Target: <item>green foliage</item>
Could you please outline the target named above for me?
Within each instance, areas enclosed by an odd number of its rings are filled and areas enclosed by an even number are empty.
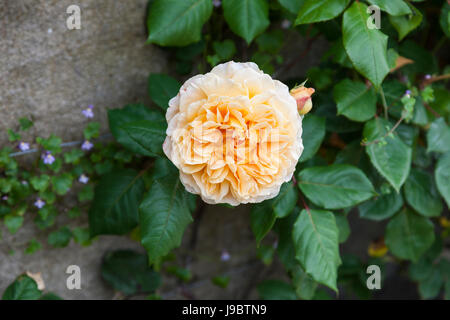
[[[131,234],[147,251],[146,255],[130,251],[116,251],[105,255],[102,267],[102,278],[116,290],[127,296],[144,293],[155,299],[160,277],[148,263],[185,282],[192,280],[191,270],[176,264],[171,253],[181,243],[184,232],[193,219],[197,198],[186,191],[180,180],[178,170],[166,159],[162,149],[167,127],[165,115],[170,100],[178,94],[184,80],[228,60],[256,62],[265,73],[281,79],[291,87],[308,79],[307,85],[315,88],[312,112],[302,117],[302,140],[304,148],[293,179],[283,184],[277,197],[251,206],[250,227],[256,239],[256,255],[267,266],[279,259],[290,282],[266,280],[257,287],[263,299],[325,299],[324,286],[337,292],[341,287],[364,299],[371,296],[365,285],[367,264],[395,263],[409,261],[409,277],[418,284],[418,291],[422,298],[450,297],[449,263],[438,248],[450,233],[447,219],[450,202],[450,96],[448,90],[448,63],[442,55],[448,50],[449,20],[449,4],[436,1],[361,0],[223,0],[217,8],[210,0],[154,0],[149,3],[147,20],[148,42],[165,47],[170,74],[150,74],[148,81],[149,108],[140,102],[108,111],[109,128],[114,138],[114,142],[104,142],[99,122],[88,122],[80,137],[95,144],[89,152],[65,143],[58,136],[37,137],[29,146],[39,154],[35,163],[16,161],[15,157],[24,153],[13,151],[20,142],[33,141],[29,136],[33,122],[29,117],[20,118],[17,126],[3,130],[10,143],[0,150],[0,218],[10,233],[17,233],[31,214],[37,227],[47,232],[49,245],[56,247],[66,247],[72,238],[79,245],[88,246],[96,236],[106,234]],[[359,234],[352,229],[348,221],[360,218],[376,221],[386,220],[386,232],[383,238],[391,256],[379,258],[375,261],[340,254],[338,245]],[[42,295],[31,278],[22,276],[5,291],[6,298],[53,299],[51,294]],[[306,64],[316,39],[329,41],[329,49],[314,66]],[[62,211],[73,219],[81,219],[89,210],[89,228],[58,225]],[[371,28],[368,4],[380,6],[382,12],[381,29]],[[212,278],[212,283],[225,289],[232,278],[223,275]],[[43,246],[33,238],[24,248],[25,253],[32,254]],[[48,150],[55,159],[52,164],[44,164],[40,156]],[[67,206],[70,189],[77,193],[72,208]],[[297,74],[297,63],[302,64],[302,74]],[[359,218],[351,212],[359,210]]]
[[[341,260],[339,256],[338,239],[338,229],[335,218],[332,212],[320,210],[312,210],[306,209],[301,212],[293,227],[293,236],[295,248],[295,256],[307,273],[316,281],[326,285],[337,292],[337,287],[336,283],[337,277],[337,267],[341,264]]]
[[[320,0],[305,0],[301,7],[296,20],[296,24],[305,24],[319,22],[333,19],[343,12],[346,7],[350,2],[350,0],[338,0],[334,1]]]
[[[406,35],[419,26],[422,21],[422,16],[421,12],[411,5],[412,13],[407,15],[390,15],[389,18],[390,22],[398,32],[399,40],[403,40]]]
[[[418,213],[426,217],[435,217],[440,215],[443,208],[442,203],[434,182],[433,177],[429,173],[415,169],[413,169],[410,174],[405,184],[404,189],[405,198],[409,205]]]
[[[266,300],[296,300],[297,298],[294,288],[289,284],[283,281],[277,280],[266,280],[258,285],[258,292],[261,299]]]
[[[139,221],[141,229],[141,241],[148,253],[149,263],[158,266],[162,258],[170,252],[170,250],[180,245],[183,233],[188,224],[192,221],[188,203],[188,195],[178,178],[170,164],[170,170],[168,175],[153,178],[152,184],[147,194],[145,195],[139,208]]]
[[[431,123],[430,129],[428,131],[426,136],[428,145],[427,152],[435,152],[444,153],[450,150],[450,127],[448,126],[443,118],[439,118],[435,120],[435,121]]]
[[[444,155],[440,157],[437,163],[435,174],[435,179],[437,188],[442,196],[446,202],[448,207],[450,208],[450,182],[449,184],[450,178],[450,151]]]
[[[207,21],[211,14],[212,10],[212,2],[209,0],[156,0],[150,5],[149,14],[147,20],[147,26],[149,33],[148,42],[166,46],[184,46],[199,41],[201,37],[201,31],[203,24]]]
[[[163,111],[167,110],[168,106],[169,100],[177,95],[181,85],[177,80],[167,75],[163,74],[150,74],[148,82],[148,90],[150,97],[154,103],[158,105]]]
[[[68,227],[64,227],[60,229],[49,234],[48,239],[48,243],[52,246],[58,248],[66,247],[69,243],[72,237],[72,233]]]
[[[148,149],[146,145],[141,145],[142,141],[141,138],[146,137],[150,138],[154,135],[160,136],[161,133],[164,134],[165,118],[159,111],[147,108],[147,107],[141,104],[137,104],[133,105],[128,105],[121,109],[113,109],[108,111],[109,125],[111,131],[118,143],[119,143],[129,150],[141,154],[149,156],[153,156],[152,149]],[[139,131],[138,129],[134,130],[137,125],[143,121],[149,121],[152,125],[154,124],[158,126],[158,130],[148,133]],[[124,126],[129,125],[128,129]],[[134,122],[135,125],[131,126]]]
[[[233,32],[245,39],[249,45],[255,37],[266,29],[270,23],[268,16],[269,7],[267,1],[268,0],[223,0],[222,2],[224,13],[224,17],[230,28]]]
[[[360,169],[349,165],[334,164],[326,167],[311,167],[303,170],[298,174],[299,186],[303,193],[313,202],[317,205],[327,209],[339,209],[349,207],[357,204],[370,198],[376,194],[371,183]]]
[[[317,116],[313,114],[309,114],[304,117],[302,124],[302,128],[303,130],[302,137],[304,149],[299,161],[304,162],[310,159],[314,156],[318,150],[325,136],[325,118]]]
[[[2,300],[36,300],[40,298],[42,292],[38,288],[37,284],[33,279],[26,275],[21,275],[10,285],[6,289],[3,294]]]
[[[389,71],[387,56],[387,36],[377,29],[369,29],[367,22],[369,18],[366,5],[360,2],[355,2],[344,12],[343,19],[343,41],[344,47],[348,55],[356,70],[372,82],[375,87],[378,88]]]
[[[161,279],[159,273],[155,272],[152,268],[148,266],[148,261],[145,255],[129,250],[118,250],[107,254],[106,254],[102,261],[101,272],[102,278],[111,286],[116,290],[121,292],[125,295],[128,296],[136,294],[152,293],[161,285]]]
[[[361,82],[352,81],[348,79],[344,79],[335,86],[333,91],[335,100],[337,105],[338,114],[342,114],[351,120],[355,121],[364,122],[370,119],[375,115],[376,109],[376,95],[373,87],[368,87]]]
[[[412,151],[410,147],[405,144],[397,135],[387,135],[392,125],[386,120],[378,118],[369,121],[365,124],[363,136],[371,144],[366,147],[366,151],[373,165],[378,171],[396,190],[398,192],[408,176],[410,171],[411,163],[411,155]]]
[[[131,169],[119,169],[103,176],[99,183],[95,189],[95,197],[93,203],[89,211],[89,219],[90,233],[92,237],[101,234],[124,234],[132,230],[138,224],[138,208],[144,192],[144,184],[141,173]]]
[[[386,229],[386,245],[393,254],[399,258],[408,260],[417,261],[420,257],[432,244],[435,237],[433,223],[428,219],[418,215],[409,209],[403,209],[391,219]]]

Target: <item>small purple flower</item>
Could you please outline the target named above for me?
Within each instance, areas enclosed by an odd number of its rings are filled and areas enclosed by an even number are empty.
[[[37,198],[36,202],[33,204],[39,209],[40,209],[44,207],[45,206],[45,202],[39,198]]]
[[[216,7],[216,8],[221,6],[221,0],[213,0],[212,2],[214,7]]]
[[[8,196],[7,195],[3,195],[5,196],[1,196],[3,197],[1,198],[3,201],[7,201],[8,200]]]
[[[283,29],[287,29],[290,28],[291,24],[291,22],[289,20],[285,19],[284,19],[281,24],[281,26]]]
[[[94,116],[93,109],[93,105],[89,105],[88,108],[83,110],[82,113],[86,118],[93,118]]]
[[[20,184],[24,185],[28,185],[28,182],[24,180],[20,182],[22,183]]]
[[[52,165],[55,160],[54,156],[48,151],[47,151],[43,154],[42,155],[42,159],[44,163],[45,164]]]
[[[85,141],[84,141],[81,147],[82,150],[86,150],[87,151],[93,148],[93,144],[88,140],[87,140]]]
[[[409,97],[411,94],[411,90],[406,90],[405,95]]]
[[[425,79],[427,80],[431,79],[431,75],[430,74],[426,74],[428,75],[425,75]]]
[[[230,260],[231,257],[229,253],[227,252],[229,251],[224,250],[223,252],[222,250],[221,258],[220,256],[221,261],[225,262]]]
[[[85,184],[87,184],[89,180],[89,177],[84,174],[82,174],[79,178],[79,182]]]
[[[22,151],[26,151],[30,149],[29,144],[29,143],[24,142],[20,142],[18,146],[18,148]]]

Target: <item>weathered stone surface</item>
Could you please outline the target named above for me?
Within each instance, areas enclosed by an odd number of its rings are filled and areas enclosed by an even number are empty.
[[[68,30],[66,23],[67,15],[66,8],[75,2],[68,0],[39,0],[18,0],[16,1],[3,1],[0,5],[0,143],[6,143],[5,129],[16,126],[17,121],[20,117],[31,116],[35,122],[35,127],[28,137],[33,138],[38,134],[44,137],[53,132],[63,137],[65,141],[81,137],[80,128],[86,123],[80,111],[92,103],[95,107],[95,120],[101,121],[106,130],[106,109],[120,107],[127,103],[141,101],[146,97],[147,77],[150,72],[158,72],[165,68],[166,61],[160,49],[144,43],[146,39],[145,20],[146,0],[130,1],[83,1],[79,3],[81,10],[81,30]]]

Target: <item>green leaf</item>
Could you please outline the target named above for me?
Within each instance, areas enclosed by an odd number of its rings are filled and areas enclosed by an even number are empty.
[[[299,208],[295,206],[294,212],[285,218],[277,220],[273,230],[278,234],[278,240],[277,253],[281,262],[283,264],[287,271],[292,271],[299,266],[299,262],[296,261],[295,256],[295,250],[294,243],[292,235],[292,227],[296,220],[300,212]]]
[[[161,284],[161,276],[150,267],[149,267],[146,255],[130,250],[119,250],[106,254],[101,265],[101,275],[104,280],[116,290],[120,291],[125,295],[132,295],[137,293],[141,294],[154,292]]]
[[[449,184],[450,178],[450,152],[449,152],[439,158],[436,167],[434,174],[437,188],[442,196],[446,202],[448,207],[450,208],[450,182]]]
[[[83,228],[77,227],[72,230],[72,234],[75,242],[81,245],[82,246],[89,246],[92,242],[91,238],[90,240],[90,236],[89,229],[87,228]]]
[[[124,234],[130,231],[137,225],[138,219],[138,206],[144,192],[145,187],[140,173],[131,169],[117,169],[110,173],[103,176],[95,189],[95,197],[89,211],[89,224],[91,237],[103,234]]]
[[[433,224],[429,219],[416,214],[409,209],[405,208],[393,217],[387,226],[386,231],[385,242],[392,254],[401,259],[405,259],[415,261],[419,259],[421,255],[429,249],[433,243],[435,237]]]
[[[425,299],[432,299],[438,296],[439,293],[444,283],[444,279],[442,274],[439,268],[436,267],[432,268],[431,273],[427,278],[419,282],[419,287],[418,285],[419,292],[422,298]]]
[[[73,149],[68,152],[64,153],[64,162],[70,164],[74,164],[78,163],[80,159],[84,156],[84,152],[80,149]]]
[[[292,182],[287,182],[281,186],[279,194],[273,199],[269,200],[272,206],[274,214],[278,218],[282,218],[290,214],[293,210],[298,199],[298,195],[297,191],[295,187]]]
[[[282,7],[283,7],[291,13],[294,14],[298,14],[299,11],[305,0],[278,0],[278,1]]]
[[[348,222],[347,215],[344,213],[340,212],[335,214],[335,218],[336,222],[339,232],[339,243],[344,243],[348,238],[351,232],[349,223]]]
[[[376,118],[366,123],[364,128],[363,135],[366,140],[371,144],[366,147],[366,151],[372,163],[377,170],[395,189],[398,192],[408,176],[410,171],[412,154],[411,148],[404,143],[395,133],[391,136],[385,137],[391,125],[386,119]],[[371,142],[382,138],[385,143],[371,143]]]
[[[62,139],[52,134],[51,134],[49,138],[45,139],[38,137],[36,138],[36,142],[41,145],[44,149],[53,153],[57,153],[61,152],[61,147]]]
[[[333,92],[334,98],[337,104],[338,115],[342,114],[351,120],[356,121],[364,122],[370,119],[375,115],[377,98],[373,87],[368,87],[363,83],[359,81],[353,81],[348,79],[344,79],[335,86]]]
[[[227,39],[221,42],[217,41],[212,42],[213,48],[218,57],[219,57],[220,61],[227,61],[231,59],[235,55],[236,51],[236,47],[233,41],[229,39]]]
[[[41,249],[42,247],[41,243],[36,240],[37,239],[32,239],[29,243],[26,249],[24,250],[25,254],[32,254]]]
[[[394,16],[390,15],[389,18],[390,23],[394,26],[398,33],[400,42],[408,34],[413,30],[417,28],[421,23],[423,18],[421,12],[417,9],[411,5],[412,10],[413,10],[412,14],[401,16]]]
[[[25,217],[12,214],[7,214],[4,219],[4,223],[6,227],[11,234],[15,234],[20,228],[22,225],[24,221],[24,218]]]
[[[444,153],[450,150],[450,128],[445,122],[444,118],[441,117],[433,121],[428,131],[426,136],[428,145],[427,152],[437,152]]]
[[[325,118],[317,116],[313,114],[308,114],[303,118],[302,125],[303,132],[302,134],[302,138],[304,146],[304,149],[300,158],[298,162],[304,162],[310,159],[315,155],[319,148],[325,136]]]
[[[302,24],[306,24],[324,21],[333,19],[343,12],[351,0],[336,0],[332,1],[326,0],[305,0],[298,13],[295,23],[297,25]]]
[[[29,119],[24,117],[19,119],[20,129],[22,131],[26,131],[34,125],[32,121]]]
[[[83,131],[84,137],[86,140],[90,140],[99,136],[100,132],[100,123],[98,122],[90,122]]]
[[[359,213],[361,218],[365,218],[370,220],[379,221],[389,218],[395,214],[403,205],[403,199],[400,193],[392,192],[388,194],[383,194],[379,196],[374,199],[369,200],[363,203],[358,206]]]
[[[380,9],[388,13],[389,15],[394,16],[398,16],[402,15],[411,14],[412,12],[408,5],[402,0],[368,0],[368,2],[374,5],[376,5],[380,7]]]
[[[344,164],[333,164],[333,165],[321,167],[312,167],[302,170],[298,176],[298,184],[303,193],[315,204],[326,209],[339,209],[349,207],[357,204],[370,198],[376,194],[371,183],[361,170],[353,166]]]
[[[165,74],[150,74],[148,81],[148,90],[150,97],[154,103],[158,105],[163,111],[167,111],[169,100],[177,95],[181,86],[181,84],[175,79]]]
[[[211,279],[211,280],[213,284],[221,288],[227,288],[228,284],[229,284],[230,278],[229,276],[216,276]]]
[[[436,217],[440,215],[443,209],[442,203],[431,174],[416,169],[412,169],[410,174],[404,185],[404,190],[405,198],[409,205],[420,214],[426,217]]]
[[[171,265],[166,267],[166,272],[176,277],[180,280],[186,283],[190,281],[192,279],[192,275],[189,269],[188,269],[173,265]]]
[[[44,175],[36,176],[32,176],[30,180],[30,182],[32,186],[36,191],[40,191],[42,192],[46,190],[50,182],[50,178],[48,175],[42,174]]]
[[[372,82],[377,89],[389,71],[387,56],[387,36],[376,29],[369,29],[367,23],[369,16],[366,5],[360,2],[354,2],[351,7],[344,12],[343,19],[343,43],[346,51],[356,70]]]
[[[49,234],[48,239],[48,243],[52,246],[57,248],[61,248],[66,247],[69,243],[72,237],[72,233],[68,227],[62,227],[62,228]]]
[[[339,255],[338,236],[338,228],[336,224],[335,218],[332,212],[320,210],[302,210],[293,227],[293,238],[295,245],[296,258],[300,263],[307,274],[308,274],[316,281],[329,287],[337,292],[337,268],[342,263]]]
[[[21,275],[10,285],[6,289],[3,294],[2,300],[36,300],[40,298],[42,292],[38,288],[37,283],[31,278],[25,275]]]
[[[92,185],[86,185],[80,190],[77,196],[79,202],[83,203],[84,202],[90,201],[94,199],[94,189]]]
[[[270,23],[268,16],[269,8],[268,4],[266,0],[223,0],[222,3],[225,19],[232,31],[246,40],[249,45],[254,38],[268,27]]]
[[[297,300],[297,297],[294,288],[289,284],[283,281],[279,280],[266,280],[259,284],[257,288],[261,300]]]
[[[315,295],[318,284],[299,266],[292,271],[292,283],[295,289],[295,291],[298,297],[304,300],[311,300]]]
[[[122,127],[136,145],[140,146],[141,150],[141,154],[149,156],[163,155],[162,146],[166,136],[166,128],[167,126],[165,122],[144,120],[139,121],[125,124]]]
[[[265,237],[272,228],[276,220],[276,215],[271,205],[270,201],[264,201],[264,202],[253,205],[251,211],[250,222],[252,231],[256,239],[257,245],[258,246],[263,238]]]
[[[68,192],[72,185],[73,179],[72,175],[69,173],[63,173],[62,175],[58,176],[53,176],[51,179],[54,192],[59,195],[64,195]]]
[[[180,245],[184,231],[188,224],[192,222],[192,219],[187,202],[187,193],[179,180],[175,168],[172,168],[170,174],[154,180],[149,191],[145,196],[140,206],[140,213],[139,217],[141,230],[141,241],[148,253],[149,263],[158,265],[162,257],[168,254],[174,248]]]
[[[128,105],[121,109],[113,109],[108,111],[109,125],[111,132],[117,141],[129,150],[141,154],[148,155],[149,151],[133,140],[123,126],[129,123],[145,120],[153,122],[160,122],[165,124],[166,122],[163,114],[156,110],[152,110],[141,104],[137,104],[133,105]]]
[[[273,245],[260,245],[257,249],[257,256],[263,263],[264,264],[268,266],[272,264],[275,251],[275,249]]]
[[[203,25],[210,17],[213,8],[212,1],[208,0],[156,0],[149,6],[149,13],[147,19],[147,27],[149,35],[147,42],[154,43],[163,46],[185,46],[192,43],[198,42],[201,38],[201,32]]]
[[[440,17],[440,24],[443,31],[447,37],[450,37],[450,5],[449,3],[444,1],[443,8],[442,6]]]
[[[349,59],[349,58],[343,46],[342,39],[342,38],[337,39],[339,40],[334,41],[330,48],[327,52],[324,57],[325,58],[331,57],[332,61],[344,67],[349,68],[353,68],[353,66]]]
[[[11,129],[8,129],[7,131],[8,135],[8,139],[10,142],[14,142],[19,140],[21,139],[21,135],[20,134],[15,132]]]

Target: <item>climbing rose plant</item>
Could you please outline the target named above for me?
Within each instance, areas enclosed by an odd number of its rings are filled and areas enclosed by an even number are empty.
[[[108,111],[109,130],[130,160],[114,162],[96,181],[95,194],[89,210],[89,237],[111,234],[121,235],[130,234],[141,242],[147,252],[146,256],[130,252],[116,252],[107,257],[102,269],[102,276],[121,292],[132,294],[139,285],[152,292],[160,282],[155,274],[182,240],[184,231],[193,220],[192,214],[206,203],[229,207],[251,202],[250,227],[254,233],[258,256],[268,265],[276,258],[282,263],[291,282],[266,280],[257,287],[263,299],[321,299],[344,288],[363,298],[371,297],[365,281],[367,265],[375,264],[383,268],[387,262],[398,264],[417,285],[421,298],[450,298],[450,262],[444,254],[450,231],[450,95],[447,89],[450,70],[445,54],[448,50],[450,31],[450,4],[442,0],[221,0],[154,0],[149,3],[147,17],[148,42],[163,48],[169,60],[170,74],[150,74],[147,89],[153,105],[133,104]],[[340,247],[352,234],[348,217],[386,224],[385,233],[367,245],[368,260],[341,254]],[[251,127],[279,128],[280,153],[258,153],[254,164],[239,163],[239,143],[250,146]],[[227,154],[212,146],[212,142],[228,140],[215,135],[217,127],[231,131],[230,141],[235,154],[227,161]],[[40,140],[44,150],[40,165],[54,166],[52,157],[59,152],[50,141]],[[326,50],[315,65],[305,65],[305,59],[317,43],[326,43]],[[148,278],[138,285],[134,277],[117,268],[119,264],[140,270]],[[188,282],[190,273],[172,266],[171,273]],[[0,160],[6,174],[14,170],[5,153]],[[18,214],[4,219],[12,227],[19,221]],[[32,185],[39,189],[49,179],[42,178]],[[214,283],[226,287],[227,279],[217,278]],[[276,237],[276,244],[268,243],[269,233]],[[269,141],[259,132],[256,141]],[[64,184],[54,181],[55,192]],[[49,202],[46,193],[42,192],[41,201]],[[93,147],[87,142],[82,150]],[[35,199],[37,208],[44,204]]]

